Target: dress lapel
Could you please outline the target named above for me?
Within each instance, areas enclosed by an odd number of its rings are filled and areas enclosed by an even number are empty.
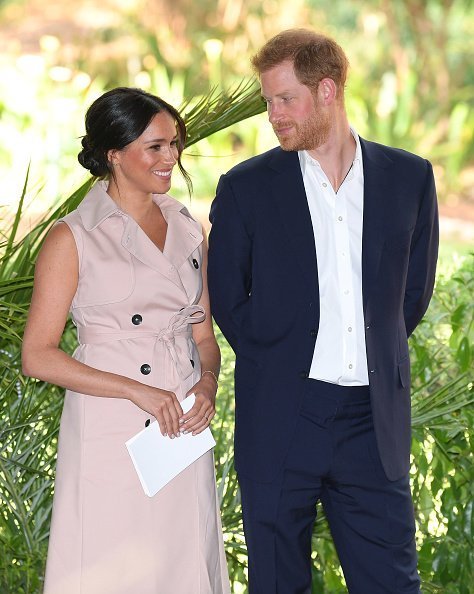
[[[162,211],[168,224],[168,229],[163,254],[176,268],[180,268],[183,264],[203,242],[203,235],[198,229],[198,224],[186,212],[162,209]]]
[[[122,240],[122,246],[135,258],[140,261],[148,267],[166,277],[179,287],[182,288],[181,282],[177,271],[173,265],[163,254],[158,248],[148,237],[131,216],[126,218]]]
[[[186,208],[180,203],[166,194],[153,196],[153,200],[160,208],[168,224],[166,240],[163,252],[161,252],[147,236],[132,217],[123,212],[107,193],[107,181],[98,181],[78,207],[85,228],[90,231],[97,227],[111,216],[121,216],[124,223],[124,228],[121,241],[123,247],[132,255],[144,264],[168,278],[180,288],[184,290],[178,270],[187,258],[201,245],[203,238],[199,224],[191,216]]]
[[[191,216],[185,207],[168,195],[154,195],[153,199],[162,211],[168,225],[166,238],[163,252],[161,252],[147,236],[133,219],[129,217],[125,227],[122,244],[131,254],[143,263],[166,277],[184,291],[184,288],[178,271],[184,262],[201,244],[203,240],[203,236],[199,229],[199,225]]]

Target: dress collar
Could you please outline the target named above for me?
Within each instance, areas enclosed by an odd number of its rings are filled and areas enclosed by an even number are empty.
[[[94,229],[111,216],[118,214],[131,218],[128,214],[121,210],[114,200],[110,196],[106,190],[108,185],[106,181],[97,181],[77,208],[86,230],[90,231]],[[153,201],[159,206],[167,220],[170,213],[179,212],[193,221],[195,221],[186,207],[176,200],[167,194],[153,194]]]

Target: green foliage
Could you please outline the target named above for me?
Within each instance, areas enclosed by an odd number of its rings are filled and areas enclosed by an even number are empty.
[[[413,455],[414,462],[413,491],[419,527],[420,569],[426,581],[437,586],[436,591],[445,594],[467,594],[472,591],[474,572],[474,527],[472,513],[472,486],[474,479],[473,453],[474,403],[473,379],[474,311],[472,305],[472,297],[474,286],[474,258],[471,254],[463,265],[450,279],[440,279],[428,316],[418,329],[411,342],[413,356],[414,394],[413,418],[414,428]]]
[[[265,111],[266,107],[261,98],[260,91],[251,81],[246,83],[241,83],[228,93],[219,93],[214,90],[207,95],[202,97],[196,102],[187,101],[179,110],[184,116],[188,130],[187,146],[190,146],[232,125],[249,117]]]
[[[0,91],[0,136],[9,140],[0,146],[0,167],[4,195],[12,194],[25,169],[25,157],[32,156],[32,177],[44,180],[50,205],[73,168],[81,128],[83,107],[104,90],[120,85],[139,86],[160,95],[176,105],[211,88],[227,87],[251,74],[249,59],[272,34],[289,27],[310,27],[333,35],[347,52],[351,65],[347,82],[346,103],[352,124],[365,137],[422,154],[434,163],[440,200],[453,202],[457,197],[472,199],[472,176],[474,157],[474,60],[474,15],[472,0],[361,0],[357,2],[325,0],[294,0],[290,3],[273,0],[202,0],[198,2],[146,2],[146,11],[141,0],[114,1],[80,12],[80,20],[89,17],[92,24],[73,42],[68,32],[78,27],[67,3],[51,0],[49,9],[37,23],[39,51],[31,56],[30,14],[40,13],[40,0],[16,0],[17,11],[5,9],[0,1],[0,29],[16,42],[5,45]],[[232,130],[212,137],[206,148],[216,164],[229,168],[221,156],[232,151],[235,162],[276,143],[260,118],[246,124],[247,136],[236,149]],[[196,185],[196,197],[209,197],[215,188],[216,175],[203,175]],[[199,169],[206,169],[206,160],[199,158]],[[95,27],[95,15],[99,15],[101,27]]]

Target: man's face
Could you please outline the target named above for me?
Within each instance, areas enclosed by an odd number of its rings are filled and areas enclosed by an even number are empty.
[[[330,128],[330,116],[326,109],[319,104],[317,97],[311,90],[297,79],[291,61],[286,61],[262,73],[260,77],[262,95],[267,104],[268,116],[282,148],[287,151],[308,150],[316,149],[327,141]]]

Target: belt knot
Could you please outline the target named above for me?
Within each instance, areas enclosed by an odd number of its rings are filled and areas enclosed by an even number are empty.
[[[194,305],[183,308],[172,317],[167,327],[158,333],[157,339],[164,343],[181,379],[186,379],[193,373],[193,366],[189,356],[187,339],[192,333],[190,324],[201,323],[206,317],[204,309],[198,305]]]

